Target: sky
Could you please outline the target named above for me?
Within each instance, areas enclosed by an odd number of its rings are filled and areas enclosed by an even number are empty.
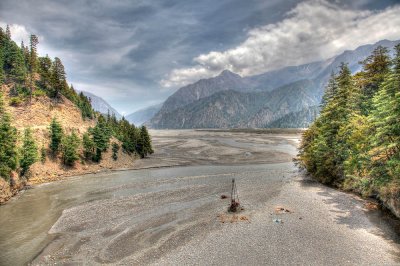
[[[354,49],[361,45],[376,42],[383,39],[395,40],[400,39],[400,0],[267,0],[97,0],[0,0],[0,26],[10,25],[13,39],[19,43],[23,40],[27,44],[31,33],[39,36],[39,54],[60,58],[65,65],[68,82],[73,84],[76,89],[88,91],[102,97],[121,113],[126,115],[139,109],[162,102],[179,88],[203,78],[214,77],[226,68],[245,77],[292,65],[297,65],[330,58],[346,50]]]

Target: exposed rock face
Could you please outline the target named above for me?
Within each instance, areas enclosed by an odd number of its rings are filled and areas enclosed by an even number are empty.
[[[346,51],[335,57],[322,61],[296,66],[292,66],[272,71],[259,75],[243,78],[238,75],[226,70],[216,77],[199,81],[181,88],[167,99],[158,113],[150,120],[149,125],[154,128],[193,128],[210,127],[214,128],[231,127],[273,127],[277,126],[288,127],[306,126],[315,118],[317,109],[324,91],[325,85],[332,72],[336,71],[342,62],[348,63],[350,69],[354,72],[359,71],[362,66],[358,63],[365,59],[379,45],[392,49],[399,41],[392,41],[384,40],[372,45],[364,45],[352,51]],[[300,80],[307,80],[315,84],[306,90]],[[221,93],[229,90],[233,90],[239,93]],[[316,106],[311,110],[307,110],[311,106]],[[288,91],[287,86],[293,88]]]

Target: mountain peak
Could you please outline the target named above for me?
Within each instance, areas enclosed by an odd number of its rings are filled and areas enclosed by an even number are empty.
[[[241,77],[241,76],[233,72],[230,72],[232,71],[225,69],[227,70],[223,70],[220,74],[219,76],[222,77]]]

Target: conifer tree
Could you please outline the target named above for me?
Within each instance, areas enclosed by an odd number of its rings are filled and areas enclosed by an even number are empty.
[[[84,156],[88,161],[89,159],[93,160],[95,153],[95,144],[88,132],[87,132],[83,134],[83,141],[82,139],[83,145]],[[89,133],[91,130],[92,129],[89,129]]]
[[[39,43],[38,38],[36,35],[31,35],[30,38],[30,56],[29,61],[30,73],[32,74],[37,72],[37,57],[38,59],[37,50],[37,44]]]
[[[327,86],[326,86],[324,95],[323,95],[320,107],[323,108],[325,107],[327,103],[331,100],[336,93],[338,88],[338,86],[335,74],[332,72],[329,80]]]
[[[61,61],[58,57],[55,57],[53,64],[52,63],[51,82],[52,90],[51,97],[55,98],[59,98],[61,93],[64,88],[66,80],[66,76],[65,72],[64,67]]]
[[[42,145],[40,155],[40,159],[43,164],[46,162],[46,149],[44,145]]]
[[[49,129],[50,137],[50,148],[53,153],[54,154],[58,153],[63,136],[64,135],[63,130],[60,123],[55,119],[57,118],[53,118],[50,125],[50,131]]]
[[[4,54],[4,47],[3,43],[1,39],[1,36],[0,38],[0,87],[4,82],[5,77],[4,68],[4,59],[5,61]]]
[[[39,60],[39,65],[40,81],[40,85],[43,89],[48,90],[49,90],[52,83],[52,71],[51,73],[52,62],[48,55],[45,56],[47,57],[40,57]]]
[[[10,174],[11,171],[16,169],[17,165],[17,145],[16,147],[17,139],[17,132],[16,128],[11,125],[11,119],[9,114],[5,110],[3,98],[2,94],[0,92],[0,177],[4,178],[5,180],[9,180]]]
[[[375,48],[371,55],[367,57],[364,61],[362,61],[363,66],[363,70],[361,73],[364,78],[364,81],[362,87],[362,96],[361,100],[362,104],[362,114],[368,114],[372,107],[372,99],[375,94],[378,91],[379,87],[384,80],[385,76],[389,73],[391,62],[390,58],[388,54],[388,49],[379,45],[377,48]]]
[[[112,157],[115,162],[118,158],[118,152],[120,147],[119,146],[117,143],[113,142],[112,145]]]
[[[6,36],[10,41],[11,39],[11,33],[9,25],[7,23],[6,30]]]
[[[61,150],[63,161],[64,164],[68,166],[73,166],[73,165],[79,158],[78,150],[80,143],[79,139],[75,132],[72,132],[71,134],[64,137],[62,141]]]
[[[138,146],[138,152],[142,158],[146,157],[148,155],[153,153],[150,136],[148,132],[146,127],[143,125],[140,129],[140,136]]]
[[[24,132],[23,145],[21,149],[21,158],[20,160],[21,174],[24,175],[26,174],[32,164],[36,162],[38,158],[38,155],[37,146],[32,135],[32,132],[30,128],[26,128]]]

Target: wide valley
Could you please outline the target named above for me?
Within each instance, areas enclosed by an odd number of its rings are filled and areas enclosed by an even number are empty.
[[[0,208],[0,265],[54,265],[94,265],[101,264],[124,265],[261,265],[400,265],[400,241],[398,233],[399,223],[386,213],[376,209],[374,203],[365,201],[354,195],[329,188],[312,181],[295,166],[293,159],[296,155],[301,135],[298,130],[235,130],[151,130],[155,153],[148,158],[136,161],[135,170],[105,171],[94,174],[72,177],[59,181],[39,185],[24,191]],[[242,210],[234,214],[228,212],[232,179],[235,179]]]

